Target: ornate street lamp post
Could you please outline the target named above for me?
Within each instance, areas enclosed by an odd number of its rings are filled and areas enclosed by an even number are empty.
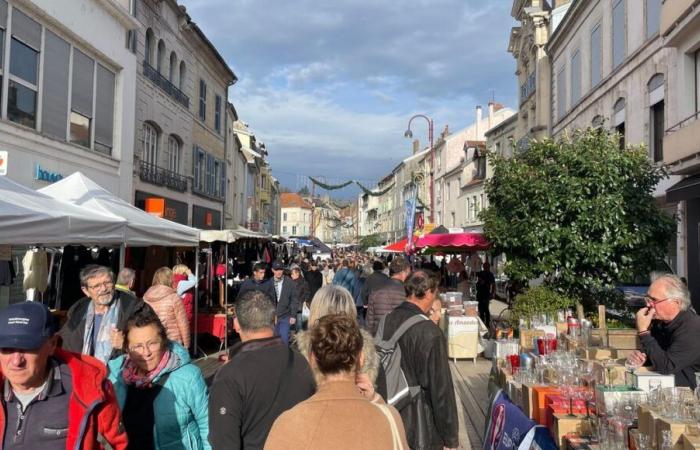
[[[433,127],[433,120],[422,114],[417,114],[410,118],[406,132],[403,134],[407,138],[412,138],[413,134],[411,130],[411,124],[414,119],[418,118],[422,118],[426,120],[428,124],[428,136],[430,148],[430,183],[429,187],[430,201],[430,223],[434,224],[434,158],[433,135],[434,128]]]

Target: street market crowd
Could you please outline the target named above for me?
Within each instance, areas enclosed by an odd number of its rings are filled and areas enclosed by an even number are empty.
[[[124,268],[117,276],[107,267],[91,264],[80,271],[80,283],[85,296],[71,307],[61,327],[49,308],[38,302],[15,303],[0,311],[0,367],[3,389],[0,416],[3,449],[271,449],[457,449],[459,424],[445,336],[438,325],[442,312],[440,288],[465,290],[473,281],[482,321],[489,323],[488,306],[495,293],[495,281],[487,261],[475,271],[457,257],[441,266],[426,258],[411,262],[400,255],[387,259],[351,252],[323,261],[311,258],[253,264],[252,276],[243,281],[236,297],[233,327],[240,341],[230,348],[209,387],[192,358],[193,289],[197,281],[188,266],[158,269],[141,300],[131,290],[135,272]],[[690,307],[690,296],[683,282],[671,274],[654,281],[636,318],[641,347],[628,358],[636,366],[650,364],[661,373],[675,374],[676,385],[695,387],[694,373],[700,371],[700,354],[693,349],[700,337],[700,319]]]

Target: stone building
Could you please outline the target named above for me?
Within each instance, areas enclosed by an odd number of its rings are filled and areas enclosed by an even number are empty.
[[[313,206],[308,202],[302,198],[300,194],[288,192],[280,194],[281,224],[281,236],[285,237],[298,236],[308,236],[311,232]]]

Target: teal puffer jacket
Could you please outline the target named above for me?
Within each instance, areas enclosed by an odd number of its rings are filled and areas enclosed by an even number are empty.
[[[155,417],[154,442],[158,450],[212,450],[208,440],[208,391],[200,369],[192,363],[189,355],[186,349],[177,343],[169,342],[170,348],[180,359],[180,366],[171,371],[162,389],[156,398],[154,407]],[[128,386],[124,382],[122,375],[125,357],[123,355],[108,362],[109,380],[113,383],[120,408],[124,407],[128,390]],[[163,372],[154,382],[164,375]]]

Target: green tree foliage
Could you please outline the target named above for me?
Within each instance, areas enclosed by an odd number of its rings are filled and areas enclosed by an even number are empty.
[[[381,238],[378,234],[372,234],[370,235],[364,236],[360,238],[359,244],[362,250],[366,250],[367,248],[380,246],[383,242]]]
[[[665,254],[675,231],[675,219],[664,212],[656,205],[653,195],[654,188],[667,174],[665,170],[650,163],[645,147],[630,147],[621,151],[618,146],[618,136],[599,130],[589,129],[576,132],[557,141],[549,139],[531,143],[528,149],[509,159],[490,153],[489,160],[494,169],[494,176],[487,182],[486,189],[490,204],[482,213],[485,233],[498,250],[507,253],[506,273],[513,279],[528,280],[543,276],[547,284],[580,301],[591,292],[612,286],[621,279],[629,279],[636,274],[648,273]]]

